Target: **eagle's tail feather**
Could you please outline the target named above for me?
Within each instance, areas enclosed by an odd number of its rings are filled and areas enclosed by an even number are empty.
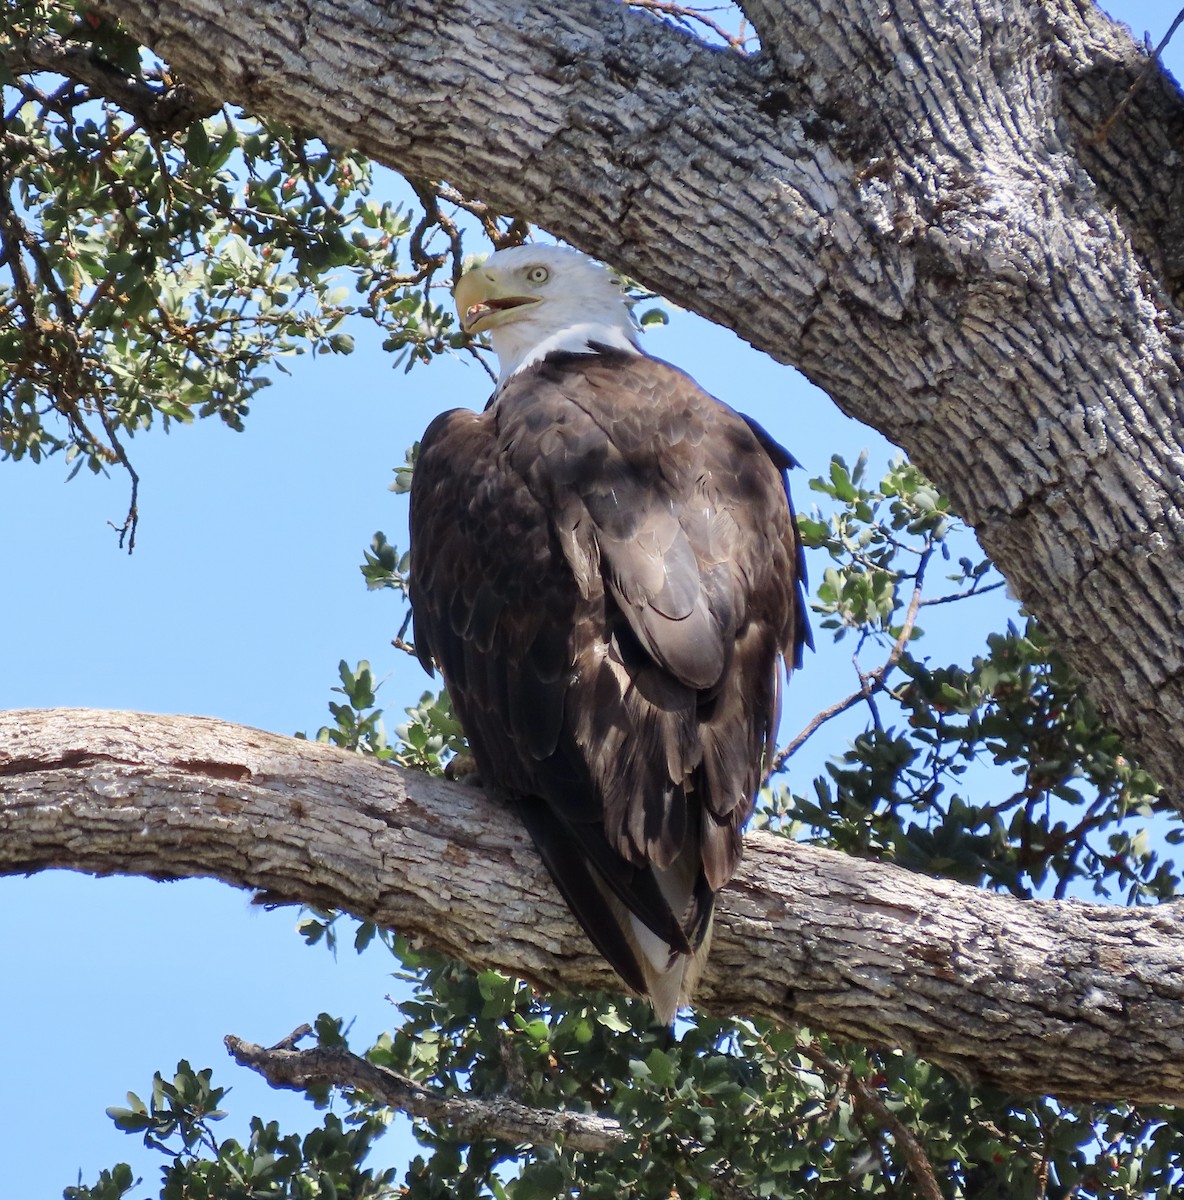
[[[553,880],[568,906],[595,947],[631,989],[645,993],[646,981],[635,943],[627,934],[628,922],[620,915],[626,911],[607,888],[573,837],[543,802],[520,796],[515,798],[518,810]]]
[[[530,796],[514,796],[515,805],[557,887],[591,941],[631,989],[649,999],[660,1022],[671,1024],[679,1006],[687,1004],[707,958],[714,896],[698,868],[698,855],[685,855],[668,870],[630,867],[621,860],[616,879],[600,868],[613,864],[612,856],[595,852],[608,849],[602,833],[589,827],[581,838],[544,802]],[[623,893],[629,894],[632,904],[626,904]]]
[[[709,915],[702,939],[691,954],[674,952],[634,916],[629,915],[631,930],[639,951],[638,960],[646,985],[646,992],[658,1021],[667,1026],[674,1021],[678,1008],[690,1003],[694,989],[705,965],[711,942],[712,921]]]

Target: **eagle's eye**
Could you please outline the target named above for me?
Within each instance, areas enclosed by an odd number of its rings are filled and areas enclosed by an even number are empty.
[[[528,282],[535,285],[540,285],[546,283],[549,278],[550,274],[549,270],[544,266],[540,265],[536,265],[527,269],[526,276]]]

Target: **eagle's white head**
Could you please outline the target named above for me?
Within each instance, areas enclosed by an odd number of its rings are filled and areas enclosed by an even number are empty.
[[[576,251],[554,246],[523,245],[499,251],[463,276],[453,291],[462,327],[469,335],[487,332],[500,364],[500,383],[554,351],[588,352],[592,342],[639,354],[635,323],[621,290],[608,270]]]

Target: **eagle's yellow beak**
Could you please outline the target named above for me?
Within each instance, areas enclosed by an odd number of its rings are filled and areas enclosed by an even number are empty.
[[[514,293],[496,271],[479,266],[464,274],[454,289],[454,298],[462,329],[469,335],[477,334],[514,319],[518,309],[540,303],[541,297]]]

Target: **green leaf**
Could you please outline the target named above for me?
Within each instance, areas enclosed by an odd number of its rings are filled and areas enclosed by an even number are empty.
[[[208,133],[204,122],[199,121],[191,125],[188,131],[186,139],[186,155],[190,163],[195,166],[202,167],[208,164],[210,157],[210,145]]]

